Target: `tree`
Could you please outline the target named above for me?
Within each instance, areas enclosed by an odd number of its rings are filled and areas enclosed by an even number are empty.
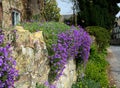
[[[118,0],[113,1],[111,0],[78,0],[79,4],[80,12],[78,16],[79,20],[78,21],[81,25],[85,27],[88,26],[94,26],[92,25],[96,26],[100,26],[108,29],[111,29],[113,25],[115,19],[115,15],[119,10],[116,4],[118,1]]]
[[[46,21],[58,21],[60,17],[60,8],[57,7],[57,5],[56,0],[46,0],[45,5],[44,14]]]

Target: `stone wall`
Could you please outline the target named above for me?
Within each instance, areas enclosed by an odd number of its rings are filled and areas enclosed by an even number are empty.
[[[35,88],[35,86],[37,82],[41,84],[42,84],[47,81],[48,81],[48,77],[50,69],[49,63],[49,59],[47,58],[48,54],[44,40],[42,35],[42,31],[34,32],[36,33],[31,33],[27,30],[24,30],[23,27],[19,26],[18,25],[15,29],[17,30],[16,33],[14,31],[11,33],[7,31],[5,34],[7,35],[6,41],[11,41],[13,45],[12,50],[13,50],[12,55],[13,53],[13,59],[14,57],[17,63],[16,69],[19,71],[19,76],[16,81],[15,84],[15,88]],[[64,67],[66,67],[63,72],[63,74],[58,81],[54,82],[54,83],[56,86],[56,88],[71,88],[72,84],[76,81],[76,67],[75,63],[73,59],[69,60],[67,65]],[[17,39],[15,39],[13,35],[15,35],[17,36]]]
[[[22,0],[2,0],[3,16],[2,23],[2,27],[6,28],[12,25],[12,9],[16,9],[16,10],[20,11],[21,15],[20,13],[22,19],[22,17],[23,13],[24,15],[24,10]]]
[[[9,33],[8,30],[6,34],[8,38],[7,42],[8,41],[12,40],[13,41],[12,45],[13,43],[12,51],[13,49],[12,55],[13,53],[13,59],[14,57],[17,63],[16,69],[19,71],[19,76],[16,81],[15,84],[15,88],[35,88],[35,86],[37,82],[42,83],[43,83],[48,80],[49,68],[50,70],[49,65],[48,54],[46,47],[46,46],[43,39],[42,32],[40,31],[35,33],[31,33],[28,31],[23,29],[22,27],[18,26],[14,29],[18,30],[16,32],[16,34],[18,38],[16,39],[15,40],[13,34],[15,33]]]
[[[76,66],[74,60],[72,59],[73,60],[69,60],[68,63],[65,67],[66,67],[63,72],[63,74],[60,78],[59,80],[54,83],[56,86],[56,88],[71,88],[72,84],[76,82],[77,77],[76,70]]]

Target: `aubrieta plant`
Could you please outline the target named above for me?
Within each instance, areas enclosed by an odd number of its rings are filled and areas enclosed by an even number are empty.
[[[80,27],[78,29],[74,27],[71,27],[71,29],[65,32],[63,32],[59,34],[58,35],[58,39],[57,44],[53,44],[53,47],[54,55],[51,56],[51,61],[50,59],[51,63],[50,61],[51,65],[51,74],[52,74],[51,76],[53,80],[51,81],[58,80],[59,78],[62,74],[66,64],[67,64],[68,60],[71,59],[75,59],[75,58],[79,53],[80,57],[84,60],[85,63],[88,59],[90,50],[91,43],[91,39],[88,33],[84,31],[84,29]]]
[[[14,87],[14,83],[15,79],[18,75],[18,71],[15,69],[16,63],[16,61],[12,58],[11,53],[11,49],[10,51],[11,45],[9,44],[5,44],[4,41],[4,35],[1,29],[0,31],[0,88],[13,88]]]

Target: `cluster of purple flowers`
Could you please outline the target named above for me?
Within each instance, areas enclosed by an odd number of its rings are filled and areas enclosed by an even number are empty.
[[[45,87],[50,88],[56,88],[56,86],[52,84],[51,84],[47,81],[44,83]]]
[[[4,35],[1,29],[0,31],[0,88],[13,88],[14,86],[14,81],[17,76],[18,76],[18,72],[15,68],[16,64],[16,61],[12,58],[11,53],[11,48],[10,50],[11,46],[10,44],[5,44],[4,41]]]
[[[58,39],[57,44],[53,44],[53,51],[55,52],[53,56],[51,58],[51,63],[53,70],[53,74],[56,75],[54,79],[54,80],[58,80],[59,78],[62,74],[66,64],[68,63],[66,62],[70,59],[73,59],[79,54],[81,58],[85,61],[87,61],[89,57],[90,48],[91,44],[91,39],[89,35],[85,30],[84,32],[84,29],[80,27],[78,29],[74,27],[71,27],[71,29],[65,32],[58,34]]]

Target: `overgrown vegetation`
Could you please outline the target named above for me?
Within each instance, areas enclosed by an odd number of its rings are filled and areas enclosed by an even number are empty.
[[[90,34],[91,35],[95,36],[95,41],[97,42],[94,42],[94,43],[91,47],[89,60],[88,61],[84,69],[83,68],[81,64],[81,61],[77,61],[78,64],[77,67],[78,78],[76,83],[74,84],[73,84],[72,88],[112,88],[109,86],[109,82],[107,72],[108,63],[105,59],[107,54],[106,48],[109,46],[110,34],[106,29],[101,27],[95,26],[90,26],[86,28],[86,29]],[[80,76],[82,75],[84,74],[84,76]],[[82,71],[81,69],[82,67]]]
[[[106,71],[108,64],[106,60],[105,59],[106,53],[107,55],[106,51],[100,53],[97,51],[97,47],[96,45],[92,45],[91,48],[89,60],[86,65],[85,71],[84,72],[85,76],[82,78],[83,77],[79,77],[80,74],[81,76],[81,73],[78,73],[78,77],[77,83],[73,85],[73,87],[71,88],[99,88],[103,87],[105,88],[109,88],[108,78],[107,75],[107,71]],[[80,67],[78,68],[81,68],[81,64]]]
[[[91,46],[90,55],[89,59],[84,69],[81,64],[80,66],[78,63],[77,68],[78,78],[76,84],[73,84],[72,88],[102,88],[102,87],[106,88],[110,88],[109,86],[109,82],[108,78],[107,73],[108,62],[105,60],[107,53],[106,49],[109,45],[110,33],[104,28],[96,26],[90,26],[85,29],[90,33],[90,35],[96,36],[95,37],[95,41],[93,45]],[[78,60],[76,61],[80,63],[80,60]],[[82,75],[84,74],[84,76],[80,76]],[[77,59],[79,59],[78,57]],[[82,71],[81,69],[82,67]]]
[[[57,38],[58,40],[57,35],[58,34],[65,31],[69,30],[71,28],[69,26],[63,23],[55,22],[47,22],[43,23],[33,22],[32,23],[28,22],[29,23],[23,23],[21,24],[25,29],[31,31],[29,32],[43,31],[44,40],[46,43],[47,48],[49,53],[49,55],[53,54],[52,49],[51,51],[52,44],[56,44],[57,42]]]
[[[92,45],[91,48],[90,52],[90,56],[87,64],[80,61],[82,61],[82,59],[86,54],[82,57],[80,52],[75,54],[77,65],[78,78],[76,83],[74,84],[73,84],[72,88],[100,88],[102,87],[109,88],[109,86],[106,69],[108,65],[107,61],[105,59],[107,53],[106,52],[106,48],[109,44],[109,37],[110,39],[109,33],[107,30],[101,27],[94,26],[90,27],[92,26],[86,28],[88,32],[96,37],[96,44]],[[73,48],[69,50],[66,49],[66,44],[70,42],[66,40],[68,40],[75,42],[76,46],[80,47],[81,46],[81,48],[77,49],[78,50],[84,50],[83,47],[85,47],[85,44],[82,44],[80,43],[82,42],[77,43],[80,39],[78,38],[83,38],[85,41],[84,36],[80,37],[81,36],[75,37],[76,36],[82,33],[82,29],[80,33],[77,33],[78,29],[76,30],[74,29],[77,29],[73,27],[71,31],[70,29],[69,31],[70,27],[62,23],[51,22],[43,23],[41,24],[37,22],[32,22],[34,23],[26,23],[22,24],[23,26],[26,30],[30,30],[31,32],[35,32],[40,30],[43,31],[44,38],[49,52],[49,56],[51,56],[52,55],[50,63],[51,66],[52,76],[49,76],[53,79],[52,80],[56,78],[53,77],[57,77],[56,79],[58,79],[62,74],[63,68],[64,70],[64,66],[67,62],[67,59],[64,58],[68,58],[67,55],[66,51],[71,51],[73,54],[73,51],[76,51]],[[74,46],[74,43],[70,43],[71,46],[67,45],[71,48],[73,44]],[[79,39],[78,40],[69,40],[72,39],[72,38],[77,39]],[[78,68],[82,68],[83,72],[81,73],[80,74],[81,69]],[[81,67],[81,63],[82,64],[84,63],[84,66]],[[74,36],[71,35],[74,34]],[[77,45],[81,44],[79,46]],[[81,75],[85,74],[84,75],[84,76]],[[65,41],[65,45],[64,43]],[[88,43],[87,41],[86,43]],[[72,55],[71,53],[70,55]],[[51,86],[50,84],[49,86]]]
[[[65,64],[67,64],[67,61],[71,58],[75,59],[74,58],[78,55],[76,54],[80,54],[81,58],[86,62],[89,56],[89,52],[91,43],[91,40],[89,34],[86,32],[80,27],[77,28],[73,27],[70,28],[70,27],[62,23],[61,23],[50,22],[41,24],[37,23],[29,23],[23,24],[24,28],[31,31],[32,32],[38,31],[36,29],[43,31],[44,38],[47,45],[48,51],[50,57],[51,75],[49,77],[50,81],[58,80],[59,78],[62,74],[65,67]]]
[[[101,27],[95,26],[90,26],[85,29],[91,34],[89,35],[94,35],[96,39],[96,42],[98,46],[98,48],[100,51],[104,50],[109,46],[110,36],[110,32],[106,29]]]
[[[90,79],[94,80],[95,82],[99,82],[102,87],[108,87],[108,83],[107,70],[106,71],[108,64],[106,60],[105,60],[107,52],[106,54],[106,51],[104,51],[100,53],[96,50],[98,48],[96,46],[92,46],[91,49],[89,60],[87,64],[85,73],[87,78]]]

